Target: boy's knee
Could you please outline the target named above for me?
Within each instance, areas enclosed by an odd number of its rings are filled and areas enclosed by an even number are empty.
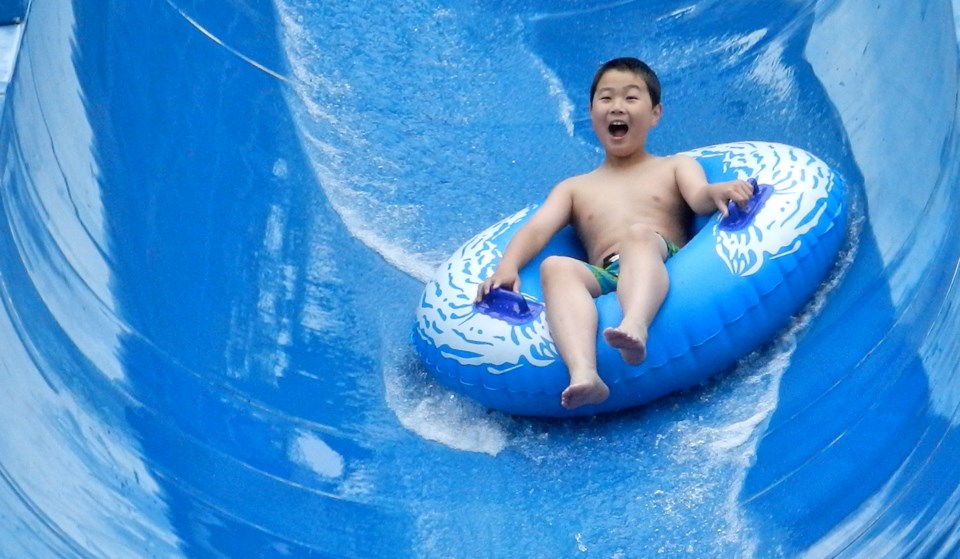
[[[593,275],[589,270],[584,261],[570,257],[552,255],[544,259],[540,265],[540,282],[545,296],[549,297],[549,292],[564,298],[577,295],[581,289],[596,298],[599,294],[599,288]]]
[[[545,288],[552,286],[569,286],[571,282],[578,281],[575,266],[583,266],[582,262],[566,257],[553,255],[544,259],[540,266],[540,272],[541,286]]]
[[[543,260],[540,266],[540,271],[541,279],[547,281],[550,279],[558,277],[562,275],[567,265],[566,259],[560,256],[552,255]]]

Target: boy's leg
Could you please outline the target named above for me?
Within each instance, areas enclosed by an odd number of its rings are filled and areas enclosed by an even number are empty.
[[[565,408],[572,409],[583,405],[600,403],[609,396],[609,389],[599,376],[596,364],[596,341],[598,317],[594,298],[600,295],[600,287],[592,272],[580,260],[552,255],[541,264],[541,282],[544,294],[546,313],[551,335],[570,374],[570,384],[562,394],[561,403]]]
[[[624,316],[619,326],[604,330],[604,337],[608,344],[619,349],[625,362],[632,365],[638,365],[645,359],[648,329],[665,298],[669,287],[669,280],[664,263],[667,257],[667,247],[663,238],[653,230],[644,226],[633,226],[620,248],[620,274],[617,289],[618,296]]]

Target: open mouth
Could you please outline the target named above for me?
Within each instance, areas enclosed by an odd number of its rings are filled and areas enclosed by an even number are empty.
[[[629,127],[627,123],[621,120],[617,120],[611,122],[608,126],[608,130],[611,135],[615,138],[622,138],[627,134]]]

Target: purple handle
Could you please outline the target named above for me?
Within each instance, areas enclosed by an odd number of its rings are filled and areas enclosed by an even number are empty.
[[[742,209],[734,202],[728,202],[728,213],[727,217],[723,218],[720,223],[720,229],[727,231],[735,231],[743,229],[750,224],[755,216],[764,205],[769,198],[773,191],[772,185],[758,185],[756,179],[751,178],[746,180],[753,188],[753,194]]]
[[[728,214],[728,219],[736,220],[740,219],[741,213],[745,213],[747,211],[741,212],[740,207],[737,203],[730,201],[727,206]],[[758,190],[758,186],[756,180],[753,178],[749,178],[745,181],[753,187],[753,192],[752,197],[756,197]],[[747,204],[749,206],[750,202],[749,200]]]
[[[507,289],[495,288],[490,291],[475,307],[478,312],[514,324],[521,324],[529,322],[535,319],[543,309],[543,305],[527,299],[520,294]]]

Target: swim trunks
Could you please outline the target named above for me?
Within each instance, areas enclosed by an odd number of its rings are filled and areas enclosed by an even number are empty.
[[[589,263],[585,263],[597,280],[601,290],[601,294],[606,294],[615,291],[617,286],[620,271],[619,268],[619,254],[615,253],[604,258],[602,267],[593,265]],[[665,243],[667,248],[667,259],[671,258],[679,251],[679,247],[674,243],[661,235],[661,237]]]

